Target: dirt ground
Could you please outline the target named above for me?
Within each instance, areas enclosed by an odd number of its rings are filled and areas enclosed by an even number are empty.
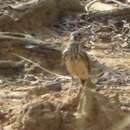
[[[82,34],[81,42],[85,42],[84,43],[86,50],[92,59],[97,61],[92,63],[97,65],[93,72],[92,76],[97,88],[96,94],[102,95],[98,97],[100,102],[101,101],[100,105],[105,107],[103,108],[107,111],[106,113],[111,115],[116,111],[115,121],[119,114],[120,115],[119,119],[123,115],[130,115],[130,43],[127,42],[130,29],[130,23],[126,21],[126,23],[124,22],[121,28],[117,29],[115,24],[111,25],[108,23],[98,23],[100,22],[90,23],[86,22],[81,16],[82,13],[77,13],[76,15],[66,16],[61,19],[49,28],[43,26],[41,30],[39,29],[28,27],[24,26],[26,28],[17,28],[18,26],[15,29],[11,30],[13,28],[0,28],[0,30],[5,31],[21,32],[34,33],[36,37],[44,41],[54,43],[60,43],[57,45],[65,47],[67,44],[70,32],[86,27],[89,27],[83,31]],[[1,71],[0,78],[0,129],[3,130],[17,129],[22,130],[59,130],[60,127],[62,130],[73,130],[73,118],[72,114],[76,108],[77,102],[74,100],[76,96],[81,85],[79,80],[74,79],[72,86],[70,76],[66,77],[63,75],[57,76],[48,74],[36,66],[31,63],[25,62],[25,68],[17,74],[13,71],[8,74],[7,70]],[[5,0],[4,2],[0,0],[0,14],[10,14],[9,10],[10,10],[9,6],[14,5],[19,1],[25,2],[28,0],[11,0],[13,1]],[[4,51],[8,48],[5,47],[0,54],[0,59],[2,60],[11,57],[10,60],[12,60],[12,56],[5,55]],[[113,112],[109,105],[107,106],[109,102],[113,103],[117,108]],[[34,61],[37,61],[39,64],[39,54],[36,52]],[[88,130],[101,130],[96,126]],[[123,33],[123,28],[128,30],[124,36]],[[71,94],[67,95],[68,90],[71,86]],[[68,96],[70,102],[65,102]],[[29,57],[30,57],[34,54],[30,52]],[[103,127],[110,128],[101,124],[99,124]],[[39,121],[44,121],[44,125]],[[59,124],[65,124],[61,127]],[[52,129],[50,124],[53,124]],[[34,114],[37,112],[38,116]],[[37,125],[36,119],[39,123]],[[124,114],[120,114],[121,111]],[[113,125],[108,123],[107,125]],[[106,97],[108,99],[103,99]],[[13,124],[13,129],[11,128]],[[105,108],[108,107],[108,110]],[[28,122],[25,121],[28,119]],[[104,28],[106,29],[104,32]],[[16,123],[21,122],[18,124]]]

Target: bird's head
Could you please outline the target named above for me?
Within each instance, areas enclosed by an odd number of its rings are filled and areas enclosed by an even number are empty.
[[[70,51],[74,54],[76,55],[80,52],[81,48],[81,45],[80,44],[76,42],[72,42],[69,47]]]
[[[76,32],[72,32],[70,35],[70,41],[80,41],[82,37],[82,34],[78,31],[74,31]]]

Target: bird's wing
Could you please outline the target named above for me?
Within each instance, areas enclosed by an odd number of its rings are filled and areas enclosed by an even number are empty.
[[[85,51],[81,51],[80,54],[81,57],[85,63],[87,68],[88,68],[89,73],[91,74],[91,65],[90,60],[87,53]]]

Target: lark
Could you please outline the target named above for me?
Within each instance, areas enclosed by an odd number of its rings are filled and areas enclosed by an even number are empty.
[[[72,77],[76,77],[75,76],[79,78],[83,86],[85,83],[85,82],[89,80],[90,78],[91,72],[91,68],[90,61],[88,55],[85,50],[84,50],[82,45],[78,42],[79,38],[79,34],[74,34],[76,33],[72,34],[71,34],[70,38],[70,42],[68,47],[63,51],[62,59],[68,71]]]

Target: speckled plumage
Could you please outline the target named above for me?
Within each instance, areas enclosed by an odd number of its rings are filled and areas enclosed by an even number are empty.
[[[80,44],[76,42],[71,42],[73,43],[70,43],[68,47],[63,51],[63,55],[62,59],[64,63],[65,64],[68,71],[72,77],[75,76],[79,77],[80,81],[81,79],[82,84],[84,84],[86,80],[90,78],[91,68],[89,59],[87,54]]]

